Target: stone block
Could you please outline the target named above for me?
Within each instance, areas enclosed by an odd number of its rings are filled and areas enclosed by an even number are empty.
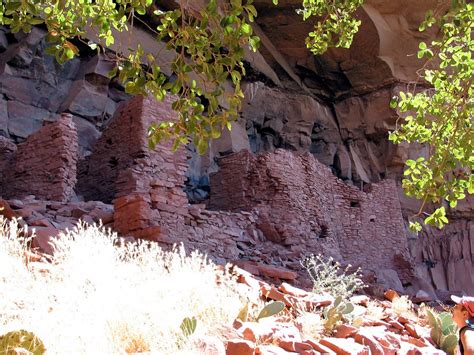
[[[100,136],[100,133],[96,126],[83,118],[77,116],[73,116],[73,121],[77,129],[79,150],[80,157],[84,157],[90,154],[93,146]]]
[[[97,87],[93,85],[85,80],[77,80],[72,86],[68,96],[61,106],[60,110],[65,111],[67,110],[73,114],[89,118],[101,117],[105,111],[108,99],[107,93],[108,89],[104,86]]]
[[[0,31],[0,53],[3,53],[8,47],[8,41],[6,36],[4,32],[2,31]]]
[[[9,134],[21,138],[26,138],[40,129],[43,125],[43,121],[48,119],[52,116],[49,111],[31,106],[15,101],[7,101],[7,107],[9,119],[8,124]]]

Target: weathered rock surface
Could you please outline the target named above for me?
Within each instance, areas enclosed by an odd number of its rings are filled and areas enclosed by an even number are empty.
[[[30,34],[5,35],[2,29],[0,40],[5,50],[0,50],[0,135],[12,139],[16,142],[22,141],[40,129],[43,121],[53,121],[58,113],[67,112],[74,114],[74,120],[78,128],[80,138],[79,147],[81,157],[90,153],[91,146],[98,137],[100,128],[113,114],[118,103],[128,98],[118,86],[108,78],[107,74],[112,68],[112,62],[108,60],[106,55],[96,55],[85,50],[83,56],[72,60],[60,66],[53,57],[44,54],[45,46],[45,31],[34,27]]]

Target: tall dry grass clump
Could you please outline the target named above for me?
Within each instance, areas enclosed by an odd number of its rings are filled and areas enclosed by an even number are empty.
[[[186,256],[182,247],[166,253],[154,244],[142,242],[117,246],[118,239],[116,235],[97,226],[79,226],[54,241],[55,253],[50,273],[30,271],[25,264],[23,255],[27,242],[18,237],[18,227],[16,222],[7,223],[0,219],[0,335],[15,329],[26,329],[33,332],[43,340],[49,354],[115,354],[131,352],[150,352],[159,354],[196,353],[195,348],[200,339],[218,334],[216,326],[233,322],[242,305],[241,297],[232,280],[221,272],[203,256],[196,253]],[[197,317],[196,332],[189,337],[184,336],[179,326],[185,317]],[[219,274],[220,284],[215,282]]]

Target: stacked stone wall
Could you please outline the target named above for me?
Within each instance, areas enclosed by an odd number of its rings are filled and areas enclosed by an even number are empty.
[[[76,182],[76,171],[78,151],[78,144],[77,131],[70,115],[64,114],[59,117],[57,121],[48,123],[35,133],[28,137],[26,141],[20,144],[7,163],[8,170],[4,171],[2,184],[6,196],[22,197],[33,194],[39,198],[47,200],[66,201],[73,196]]]
[[[374,271],[378,268],[394,269],[401,258],[407,258],[408,248],[395,182],[388,180],[367,186],[367,193],[336,178],[327,167],[320,163],[309,153],[298,154],[283,150],[278,150],[273,153],[264,153],[255,157],[247,152],[240,152],[232,156],[221,158],[221,170],[211,177],[211,197],[210,206],[215,209],[235,210],[240,209],[265,211],[268,239],[279,240],[281,244],[300,248],[300,252],[313,252],[321,248],[321,244],[333,251],[338,251],[343,260]],[[409,269],[400,270],[402,279],[409,280],[413,272]],[[271,236],[276,232],[277,236]]]
[[[246,150],[222,158],[219,163],[220,171],[211,177],[211,190],[210,211],[203,205],[190,205],[183,190],[187,165],[184,149],[173,152],[169,143],[161,143],[152,151],[147,144],[147,128],[153,122],[175,119],[170,99],[162,103],[141,97],[136,97],[121,108],[98,142],[89,159],[88,185],[107,189],[107,198],[114,196],[114,229],[121,234],[156,241],[169,246],[182,242],[190,249],[197,249],[210,254],[216,260],[246,260],[283,266],[296,271],[301,269],[300,261],[306,254],[317,253],[334,256],[339,260],[361,266],[366,270],[371,270],[396,268],[396,254],[407,255],[407,248],[400,208],[393,182],[388,181],[372,185],[369,192],[364,192],[339,180],[310,154],[298,154],[282,150],[255,156]],[[113,166],[107,165],[113,154],[118,164]],[[401,277],[408,275],[407,270],[399,270]]]

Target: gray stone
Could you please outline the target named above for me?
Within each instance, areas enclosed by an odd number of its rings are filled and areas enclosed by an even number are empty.
[[[53,112],[61,112],[60,109],[61,105],[68,96],[73,82],[69,80],[60,80],[57,86],[52,86],[42,83],[40,93],[40,98],[36,104],[38,107],[46,109]]]
[[[1,92],[5,94],[8,99],[18,101],[27,105],[36,105],[37,102],[40,95],[34,81],[30,79],[26,78],[17,77],[9,75],[2,75],[0,78],[0,88]]]
[[[106,105],[105,112],[109,117],[112,117],[116,110],[118,105],[116,102],[109,98]]]
[[[100,133],[93,124],[82,118],[81,117],[73,116],[73,121],[75,124],[78,134],[79,153],[82,158],[90,154],[92,147],[97,140],[100,136]]]
[[[101,55],[96,55],[83,66],[82,72],[85,76],[87,81],[95,85],[107,85],[110,81],[109,72],[115,68],[115,62],[108,60],[105,56]]]
[[[320,162],[326,165],[333,165],[335,155],[337,151],[337,145],[334,143],[328,143],[322,140],[311,141],[310,151]]]
[[[403,293],[404,289],[399,277],[396,271],[392,269],[380,269],[376,271],[377,282],[381,284],[386,288],[388,289],[392,289],[400,293]]]
[[[344,179],[349,179],[349,181],[352,177],[352,164],[350,156],[346,148],[342,145],[341,144],[338,148],[335,159],[335,167],[338,171],[338,176],[339,176]]]
[[[43,121],[49,119],[51,114],[48,111],[21,103],[16,101],[8,101],[7,106],[9,119],[8,124],[9,134],[21,138],[25,138],[40,129]]]
[[[72,113],[83,117],[94,118],[102,116],[105,111],[108,99],[107,92],[107,87],[96,87],[84,80],[79,80],[74,83],[68,96],[65,100],[60,109],[62,111],[68,110]]]
[[[4,32],[2,31],[0,31],[0,53],[4,52],[8,47],[8,41],[6,36]]]
[[[213,154],[217,155],[221,153],[234,153],[243,150],[243,149],[250,150],[249,140],[246,132],[241,123],[233,122],[232,127],[230,131],[226,128],[222,131],[220,138],[215,140],[211,142],[211,149]]]

